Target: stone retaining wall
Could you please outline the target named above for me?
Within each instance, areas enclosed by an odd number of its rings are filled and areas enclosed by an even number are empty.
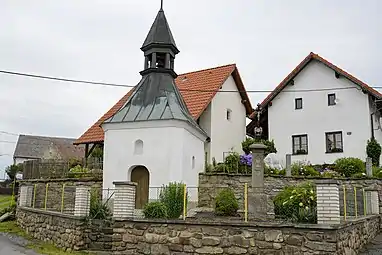
[[[241,175],[218,173],[199,173],[198,206],[212,208],[214,207],[215,199],[220,190],[227,188],[231,188],[234,192],[239,203],[240,210],[244,210],[244,184],[247,183],[250,189],[251,183],[251,175]],[[380,205],[382,208],[382,179],[338,179],[340,186],[340,204],[341,214],[343,214],[343,192],[342,185],[345,185],[346,190],[347,210],[347,215],[354,215],[355,208],[354,199],[354,187],[357,187],[357,199],[358,213],[363,214],[362,195],[362,188],[371,188],[379,191],[379,195]],[[264,191],[268,198],[268,214],[273,214],[273,199],[285,186],[292,185],[296,185],[303,182],[310,181],[315,182],[318,180],[322,180],[322,178],[299,177],[285,177],[265,176],[264,181]]]
[[[47,242],[51,242],[56,246],[68,251],[87,249],[86,239],[86,226],[84,222],[81,218],[69,215],[65,215],[60,213],[44,211],[39,209],[35,209],[22,207],[18,207],[16,214],[17,223],[20,227],[34,238]]]
[[[277,254],[355,254],[364,245],[374,239],[380,228],[380,216],[372,216],[352,222],[335,226],[323,225],[301,225],[262,223],[257,224],[239,223],[196,223],[184,221],[144,220],[133,220],[115,221],[106,226],[101,223],[87,225],[77,217],[69,216],[64,217],[58,213],[46,212],[34,209],[19,207],[17,211],[17,223],[35,238],[46,241],[51,241],[55,244],[68,250],[74,250],[85,249],[109,252],[104,254]]]

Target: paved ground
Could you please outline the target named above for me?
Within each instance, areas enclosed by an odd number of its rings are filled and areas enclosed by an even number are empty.
[[[2,235],[0,233],[0,254],[3,255],[38,255],[38,254],[30,250],[24,248],[21,246],[25,245],[25,240],[22,239],[17,237],[8,236]]]
[[[382,255],[382,234],[379,234],[374,240],[365,247],[365,250],[360,253],[360,255]]]

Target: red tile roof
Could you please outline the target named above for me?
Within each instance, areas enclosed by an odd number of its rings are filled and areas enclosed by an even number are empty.
[[[247,116],[249,116],[253,111],[250,101],[246,92],[238,70],[235,64],[223,66],[197,71],[179,75],[175,81],[192,116],[196,119],[202,114],[225,81],[232,75],[242,98],[243,103],[246,109]],[[94,124],[79,138],[75,142],[75,144],[79,144],[103,142],[104,138],[104,134],[103,130],[100,126],[104,121],[116,113],[126,102],[132,93],[133,88],[125,95],[107,112]]]
[[[377,91],[347,72],[328,61],[317,54],[311,52],[284,80],[283,80],[261,103],[261,107],[265,107],[285,88],[292,79],[310,63],[310,61],[315,60],[320,62],[330,68],[341,76],[343,76],[357,85],[363,90],[368,93],[378,98],[382,98],[382,94]],[[254,117],[256,112],[253,112],[250,117],[252,120]]]

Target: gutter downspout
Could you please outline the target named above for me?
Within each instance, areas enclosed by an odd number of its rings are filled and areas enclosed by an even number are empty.
[[[371,128],[371,138],[374,139],[375,138],[374,133],[374,125],[373,116],[376,114],[374,112],[370,114]]]

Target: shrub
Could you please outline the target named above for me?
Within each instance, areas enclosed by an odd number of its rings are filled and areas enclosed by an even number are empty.
[[[168,217],[167,212],[168,211],[165,204],[161,202],[151,202],[147,204],[146,204],[143,211],[145,218],[160,219],[164,219]]]
[[[341,175],[337,172],[329,169],[327,170],[323,170],[325,171],[321,172],[321,176],[325,178],[331,178],[338,177]]]
[[[372,168],[373,177],[380,178],[382,178],[382,168],[374,166]]]
[[[236,152],[232,152],[225,158],[224,163],[226,167],[226,171],[229,173],[238,173],[239,171],[240,155]]]
[[[283,189],[273,200],[274,204],[274,209],[275,215],[281,218],[285,219],[289,219],[295,222],[306,223],[316,223],[316,193],[313,185],[309,182],[306,183],[303,183],[296,186],[288,186]]]
[[[361,173],[365,172],[365,164],[361,159],[348,157],[349,158],[340,158],[335,161],[335,167],[336,171],[343,175],[347,177],[350,177],[354,175],[354,174]]]
[[[271,168],[267,166],[265,166],[264,173],[264,174],[271,175],[284,175],[286,174],[286,170],[284,169],[279,170],[274,168]]]
[[[91,190],[90,199],[90,206],[89,217],[92,219],[102,219],[100,220],[110,219],[111,215],[112,215],[107,203],[103,203],[102,199],[101,198],[101,193],[99,189],[93,189]]]
[[[238,202],[235,196],[233,191],[230,189],[225,189],[221,191],[220,191],[215,200],[215,214],[221,216],[235,216],[237,212],[238,208]]]
[[[269,154],[270,153],[277,153],[277,148],[276,150],[275,144],[273,140],[269,141],[269,140],[258,140],[251,138],[245,138],[247,139],[242,142],[242,150],[247,154],[251,153],[250,152],[249,146],[256,142],[262,143],[267,146],[267,147],[265,151],[265,156]]]
[[[81,177],[85,176],[90,172],[88,168],[85,168],[80,165],[76,165],[76,166],[70,169],[68,175],[70,177],[78,178]]]
[[[320,174],[314,167],[304,162],[300,161],[292,163],[291,167],[291,171],[293,176],[319,176]]]
[[[184,205],[184,184],[182,183],[170,183],[166,186],[163,186],[160,192],[159,199],[160,197],[160,201],[164,204],[167,209],[167,214],[168,218],[173,219],[179,218],[181,215],[183,211]],[[187,204],[187,194],[186,192],[186,206]]]
[[[381,146],[375,138],[370,138],[372,139],[368,140],[366,150],[368,158],[369,156],[372,160],[373,167],[374,166],[379,166],[381,153]]]

